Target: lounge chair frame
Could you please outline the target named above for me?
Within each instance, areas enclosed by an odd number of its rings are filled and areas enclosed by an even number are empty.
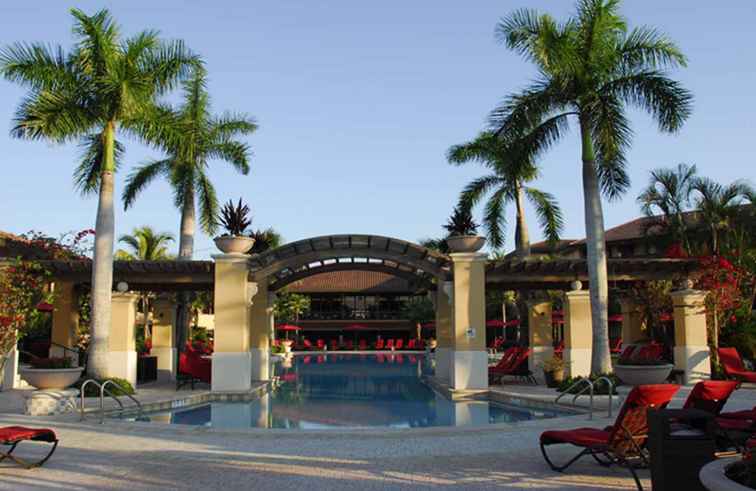
[[[6,451],[0,451],[0,462],[8,459],[25,468],[30,469],[42,466],[53,454],[58,446],[59,440],[57,439],[51,442],[46,442],[38,440],[41,443],[51,443],[52,446],[48,453],[40,460],[31,462],[16,456],[13,453],[19,444],[24,441],[36,441],[33,439],[25,439],[21,440],[6,442],[0,442],[0,445],[10,446],[10,449]]]

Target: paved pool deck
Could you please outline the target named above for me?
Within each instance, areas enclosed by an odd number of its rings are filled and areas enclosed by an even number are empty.
[[[555,473],[545,465],[538,447],[538,435],[546,429],[586,426],[603,427],[611,422],[603,412],[589,421],[584,414],[559,418],[483,427],[317,431],[252,429],[227,431],[210,428],[108,420],[100,426],[94,418],[81,423],[74,418],[37,418],[24,416],[12,410],[19,394],[0,393],[0,426],[19,424],[51,427],[58,433],[61,443],[57,452],[42,469],[24,470],[4,462],[0,464],[0,490],[74,489],[83,490],[116,489],[140,490],[157,489],[234,489],[381,490],[439,488],[458,489],[633,490],[635,485],[626,470],[602,468],[589,459],[576,463],[568,474]],[[556,393],[543,387],[514,384],[492,388],[497,395],[550,402]],[[734,394],[727,406],[728,411],[756,406],[756,389],[746,386]],[[139,398],[158,400],[170,392],[168,385],[139,388]],[[553,448],[556,459],[566,459],[574,454],[574,448]],[[690,388],[683,388],[671,407],[680,407]],[[645,488],[651,489],[647,471],[641,471]],[[26,454],[41,452],[30,445]]]

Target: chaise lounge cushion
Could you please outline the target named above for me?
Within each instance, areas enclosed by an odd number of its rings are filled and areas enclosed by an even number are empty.
[[[57,437],[53,430],[47,429],[37,429],[18,426],[10,426],[6,427],[0,428],[0,443],[5,444],[11,444],[26,440],[49,442],[51,443],[57,441]]]
[[[544,445],[560,443],[569,443],[577,446],[586,447],[592,447],[598,445],[607,445],[611,434],[609,431],[593,428],[579,428],[571,430],[552,430],[542,433],[540,440]]]

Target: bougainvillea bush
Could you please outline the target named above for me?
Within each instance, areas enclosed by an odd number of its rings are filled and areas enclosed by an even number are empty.
[[[48,287],[50,279],[49,272],[38,263],[33,261],[22,261],[17,259],[4,267],[0,267],[0,369],[4,365],[6,356],[25,333],[27,326],[34,324],[38,316],[44,315],[37,310],[37,305],[43,302],[52,302],[52,296]]]

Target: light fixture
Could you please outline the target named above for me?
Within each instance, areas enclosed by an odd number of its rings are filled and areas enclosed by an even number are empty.
[[[129,286],[127,282],[123,281],[119,281],[116,286],[116,290],[121,293],[125,293],[129,290]]]

